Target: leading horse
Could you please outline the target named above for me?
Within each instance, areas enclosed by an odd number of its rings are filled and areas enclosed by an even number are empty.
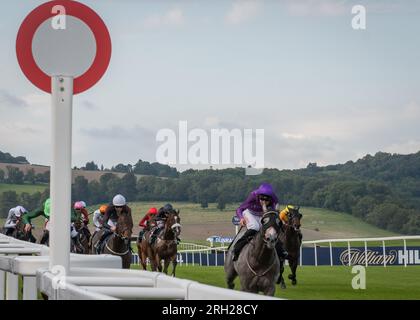
[[[234,289],[234,279],[239,275],[241,286],[241,290],[254,293],[263,292],[265,295],[274,296],[275,292],[275,284],[279,274],[279,269],[280,265],[278,256],[275,247],[281,225],[277,212],[273,211],[269,211],[262,216],[261,221],[262,225],[259,232],[245,245],[236,261],[232,261],[234,243],[231,245],[226,258],[224,267],[226,275],[227,288]]]

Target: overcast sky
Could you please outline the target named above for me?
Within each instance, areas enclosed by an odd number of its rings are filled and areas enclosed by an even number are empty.
[[[109,28],[113,44],[112,60],[107,73],[94,88],[74,98],[73,148],[73,165],[81,166],[91,160],[109,167],[118,163],[134,163],[139,159],[155,162],[157,130],[164,128],[178,129],[178,121],[187,120],[190,128],[265,129],[265,167],[296,168],[305,167],[309,161],[322,165],[340,163],[380,151],[410,153],[420,151],[420,0],[399,1],[291,0],[280,1],[268,0],[217,1],[87,0],[83,2],[99,13]],[[22,73],[16,60],[15,43],[18,28],[27,14],[44,1],[26,0],[2,0],[0,14],[0,151],[27,156],[31,163],[50,164],[50,96],[33,86]],[[351,6],[362,3],[367,8],[367,30],[352,30]]]

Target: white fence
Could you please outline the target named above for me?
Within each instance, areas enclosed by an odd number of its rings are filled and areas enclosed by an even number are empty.
[[[302,255],[302,246],[309,245],[313,245],[314,250],[315,262],[315,266],[319,265],[318,264],[317,257],[317,246],[324,244],[328,244],[329,248],[330,258],[330,265],[333,265],[333,248],[332,243],[347,243],[348,255],[348,263],[351,267],[351,243],[358,242],[358,243],[363,242],[364,244],[364,248],[365,266],[368,267],[368,254],[367,256],[369,242],[382,242],[383,266],[385,267],[387,266],[386,251],[386,241],[400,241],[403,245],[403,251],[405,256],[408,256],[407,249],[407,240],[420,240],[420,236],[396,236],[394,237],[388,237],[366,238],[335,239],[320,240],[308,241],[303,241],[301,248],[301,257]],[[404,266],[407,267],[407,263],[408,259],[406,257],[404,260]],[[300,261],[300,265],[302,265],[302,258]]]
[[[108,255],[84,255],[70,254],[70,270],[68,275],[57,273],[48,269],[49,261],[49,248],[41,245],[20,241],[0,234],[0,300],[18,300],[20,295],[19,288],[19,277],[22,277],[22,299],[29,300],[36,300],[39,292],[46,294],[51,300],[90,299],[174,299],[197,300],[252,300],[275,299],[275,298],[205,285],[193,281],[174,278],[161,273],[136,270],[121,270],[122,264],[120,257]]]
[[[348,266],[349,264],[351,267],[352,262],[351,255],[352,243],[364,243],[364,262],[365,266],[369,266],[368,259],[368,253],[369,244],[373,242],[380,242],[382,247],[383,265],[385,267],[387,266],[386,251],[386,243],[390,241],[401,241],[403,256],[404,266],[407,267],[409,261],[414,259],[409,255],[411,254],[407,249],[407,241],[414,240],[420,240],[420,236],[396,236],[394,237],[359,238],[331,239],[307,241],[303,241],[300,250],[300,256],[303,257],[302,253],[303,247],[309,247],[313,246],[315,262],[314,265],[318,267],[318,251],[320,247],[324,245],[329,247],[329,258],[330,266],[333,266],[333,244],[341,243],[339,244],[347,243]],[[183,245],[179,247],[178,253],[185,254],[183,259],[179,259],[179,265],[197,265],[208,266],[209,264],[209,253],[222,252],[224,253],[223,258],[226,257],[227,246],[215,247],[204,246],[191,243],[183,243]],[[211,264],[210,265],[218,265],[223,264],[224,260],[217,262],[218,257],[217,253],[214,257],[216,261]],[[300,265],[303,265],[302,260],[304,259],[300,259]]]

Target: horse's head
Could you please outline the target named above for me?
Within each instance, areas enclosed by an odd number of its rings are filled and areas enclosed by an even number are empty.
[[[131,213],[127,212],[122,212],[118,214],[118,217],[116,231],[115,233],[126,243],[128,244],[130,242],[132,233],[133,226],[133,222],[132,218]]]
[[[179,215],[179,210],[175,210],[173,209],[168,212],[167,220],[166,218],[165,228],[168,230],[172,230],[172,231],[175,235],[177,237],[180,235],[181,231],[181,219]]]
[[[288,220],[288,222],[289,226],[293,227],[295,231],[298,231],[300,229],[301,225],[301,220],[303,216],[302,215],[299,211],[300,207],[299,206],[295,206],[293,207],[289,207]]]
[[[281,227],[281,222],[276,211],[270,211],[266,213],[265,213],[261,219],[263,237],[265,244],[266,242],[267,247],[271,249],[274,248],[277,241],[279,232]]]

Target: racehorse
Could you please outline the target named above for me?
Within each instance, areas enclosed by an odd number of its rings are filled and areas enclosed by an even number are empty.
[[[90,234],[90,232],[88,228],[84,225],[83,225],[81,221],[78,221],[74,223],[75,230],[79,233],[78,234],[74,242],[72,240],[71,245],[71,251],[72,253],[85,254],[89,254]]]
[[[99,250],[99,254],[110,254],[115,255],[121,257],[124,269],[129,269],[131,264],[131,259],[132,255],[131,250],[131,238],[133,226],[133,222],[131,214],[126,212],[122,212],[118,217],[116,228],[116,231],[112,233],[106,238],[104,240]],[[101,232],[97,232],[92,240],[91,253],[93,254],[97,254],[96,248],[96,243],[100,240]]]
[[[140,244],[140,248],[139,257],[141,253],[141,264],[146,271],[146,260],[148,257],[151,264],[152,271],[157,271],[167,274],[169,265],[172,261],[172,266],[173,266],[171,275],[176,276],[177,256],[177,238],[181,232],[181,219],[179,215],[179,210],[170,210],[167,216],[164,227],[157,235],[157,238],[154,244],[150,245],[149,238],[150,240],[151,231],[147,232],[143,240]],[[163,270],[162,267],[162,259],[163,261]]]
[[[11,232],[11,236],[19,240],[36,243],[36,241],[35,237],[32,235],[32,231],[26,232],[25,229],[25,224],[21,218],[19,218],[16,223],[15,227],[12,233]]]
[[[287,260],[289,261],[289,265],[292,273],[287,276],[292,281],[292,285],[297,285],[296,272],[300,255],[300,249],[302,240],[302,236],[300,231],[302,215],[299,211],[299,207],[295,207],[295,209],[289,209],[288,218],[288,222],[284,226],[284,233],[281,234],[279,238],[284,245],[284,249],[288,252]],[[278,284],[280,284],[282,289],[285,289],[286,287],[283,276],[284,268],[284,259],[280,259],[280,275],[277,281]]]
[[[152,229],[157,226],[156,220],[152,219],[148,221],[147,220],[146,227],[143,233],[142,238],[138,238],[136,243],[138,250],[139,259],[139,263],[143,268],[143,270],[147,270],[147,263],[148,257],[152,257],[153,255],[152,249],[149,243]],[[154,263],[156,261],[150,261],[150,258],[149,260],[151,264],[152,268],[152,269],[156,270],[157,268]]]
[[[227,288],[234,289],[234,279],[239,275],[241,286],[241,290],[247,292],[257,293],[261,291],[266,295],[274,296],[276,279],[278,278],[280,265],[278,256],[275,247],[281,225],[277,212],[273,211],[269,211],[263,215],[261,221],[262,225],[260,231],[245,245],[236,261],[232,261],[234,243],[231,245],[226,258],[224,267],[226,275]],[[236,240],[240,238],[238,233]]]

